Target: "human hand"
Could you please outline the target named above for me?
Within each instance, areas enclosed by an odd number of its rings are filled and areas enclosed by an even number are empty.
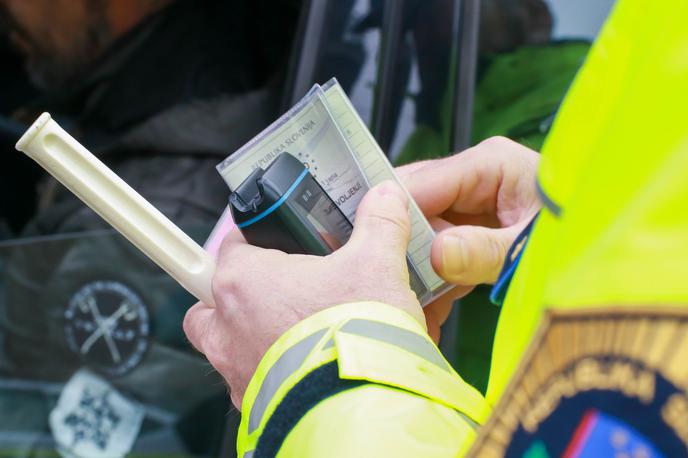
[[[425,326],[425,322],[418,300],[410,288],[406,259],[406,252],[410,236],[410,226],[407,195],[396,185],[389,181],[370,190],[360,203],[353,232],[347,244],[327,257],[286,254],[280,251],[263,249],[246,244],[238,230],[231,232],[224,240],[218,255],[217,269],[213,281],[214,309],[199,302],[187,312],[184,322],[184,330],[191,343],[204,354],[230,385],[232,401],[239,409],[246,388],[258,364],[266,351],[284,332],[303,319],[329,306],[358,301],[378,301],[404,309]]]
[[[397,173],[438,234],[432,246],[432,264],[437,273],[448,282],[455,284],[456,288],[424,308],[430,335],[437,341],[439,337],[439,328],[449,315],[454,300],[467,294],[478,284],[495,282],[511,244],[540,208],[535,185],[539,154],[506,138],[496,137],[487,140],[459,154],[442,159],[419,162],[398,168]]]

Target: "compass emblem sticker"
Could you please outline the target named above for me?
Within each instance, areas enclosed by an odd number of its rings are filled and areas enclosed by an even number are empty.
[[[95,281],[85,285],[72,296],[64,313],[64,331],[70,349],[79,356],[86,365],[106,375],[114,377],[124,375],[136,367],[141,361],[149,346],[150,327],[148,310],[140,297],[130,288],[118,281]]]

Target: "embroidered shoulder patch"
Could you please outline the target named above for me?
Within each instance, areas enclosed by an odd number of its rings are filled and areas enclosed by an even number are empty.
[[[554,311],[549,312],[520,367],[468,456],[545,458],[550,457],[583,458],[604,456],[653,457],[669,457],[688,456],[688,309],[637,309]]]

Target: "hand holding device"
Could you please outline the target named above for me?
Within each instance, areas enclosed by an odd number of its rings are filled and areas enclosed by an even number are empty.
[[[329,256],[290,255],[280,251],[261,248],[247,244],[238,231],[231,232],[225,239],[219,252],[217,270],[213,287],[217,308],[210,308],[200,303],[188,310],[184,323],[184,329],[190,341],[228,381],[234,406],[240,407],[243,393],[262,356],[280,335],[303,319],[326,308],[351,302],[374,301],[385,303],[404,310],[424,325],[425,321],[419,301],[410,287],[406,256],[411,230],[406,193],[394,183],[386,182],[370,190],[361,201],[356,216],[356,224],[348,242]]]
[[[424,307],[429,332],[435,341],[439,341],[441,325],[446,321],[456,299],[465,296],[478,284],[495,282],[509,247],[541,206],[535,188],[538,154],[508,139],[493,138],[459,154],[446,158],[410,164],[396,169],[398,175],[438,234],[432,244],[431,257],[433,268],[446,280],[458,286]]]
[[[432,245],[431,258],[435,271],[448,282],[462,286],[494,282],[499,274],[507,252],[516,237],[539,211],[541,204],[536,191],[536,177],[539,154],[509,139],[496,137],[487,140],[459,154],[442,159],[422,162],[399,168],[397,172],[422,211],[438,233]]]
[[[283,153],[265,169],[258,168],[246,178],[243,183],[230,195],[230,207],[234,221],[249,243],[259,247],[276,249],[292,254],[328,255],[345,244],[351,235],[352,225],[346,217],[325,191],[309,172],[304,164],[289,153]]]

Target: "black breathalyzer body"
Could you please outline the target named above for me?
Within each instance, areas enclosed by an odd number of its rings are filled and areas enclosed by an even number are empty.
[[[264,248],[277,249],[290,254],[328,255],[345,244],[351,236],[353,228],[351,223],[311,174],[306,166],[293,156],[286,152],[281,154],[264,170],[260,168],[253,171],[232,193],[229,200],[231,212],[235,223],[241,231],[248,243]],[[413,264],[407,256],[410,285],[422,304],[431,295]]]
[[[232,216],[248,243],[265,248],[277,249],[292,254],[328,255],[348,241],[352,231],[352,224],[315,179],[303,163],[287,152],[280,154],[265,170],[259,168],[252,172],[232,193],[229,200]]]

